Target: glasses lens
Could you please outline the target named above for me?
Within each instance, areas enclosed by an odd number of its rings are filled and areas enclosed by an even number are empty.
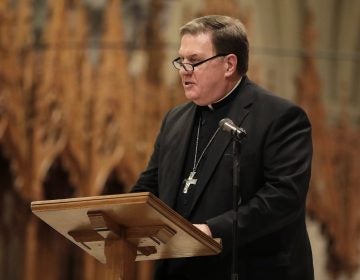
[[[182,66],[180,62],[180,59],[179,58],[173,61],[173,63],[174,67],[179,70],[180,70]]]
[[[183,69],[187,71],[193,71],[193,66],[191,64],[187,63],[182,63],[180,58],[176,59],[173,62],[174,67],[179,70]]]
[[[189,72],[193,71],[193,66],[191,64],[187,63],[182,63],[183,68],[187,71]]]

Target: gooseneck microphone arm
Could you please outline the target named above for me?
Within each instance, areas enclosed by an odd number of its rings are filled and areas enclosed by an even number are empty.
[[[232,256],[232,271],[231,280],[239,280],[238,255],[238,246],[239,242],[238,238],[238,217],[237,212],[238,208],[241,203],[241,199],[239,190],[240,186],[240,162],[241,146],[241,142],[246,136],[246,131],[243,129],[235,125],[232,120],[226,118],[219,121],[219,126],[225,131],[230,133],[232,137],[233,157],[233,216],[232,235],[233,239]]]

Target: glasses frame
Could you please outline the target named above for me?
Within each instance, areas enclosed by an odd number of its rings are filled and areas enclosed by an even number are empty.
[[[211,57],[196,63],[186,63],[180,62],[181,57],[179,57],[175,58],[172,62],[173,66],[178,70],[181,70],[182,68],[187,72],[193,72],[195,68],[196,67],[206,62],[216,58],[219,57],[227,56],[229,54],[221,53],[219,54],[217,54]],[[186,68],[188,67],[189,69]]]

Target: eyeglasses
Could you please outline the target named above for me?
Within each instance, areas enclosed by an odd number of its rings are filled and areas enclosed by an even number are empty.
[[[173,60],[172,63],[175,68],[179,70],[183,69],[188,72],[193,72],[195,67],[200,65],[210,60],[214,59],[218,57],[226,56],[228,54],[218,54],[216,55],[201,61],[193,64],[191,63],[184,63],[181,61],[181,57],[179,57]]]

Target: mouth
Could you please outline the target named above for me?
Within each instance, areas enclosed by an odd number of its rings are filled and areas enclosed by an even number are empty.
[[[184,84],[184,86],[189,86],[195,84],[192,82],[186,81],[182,84]]]

